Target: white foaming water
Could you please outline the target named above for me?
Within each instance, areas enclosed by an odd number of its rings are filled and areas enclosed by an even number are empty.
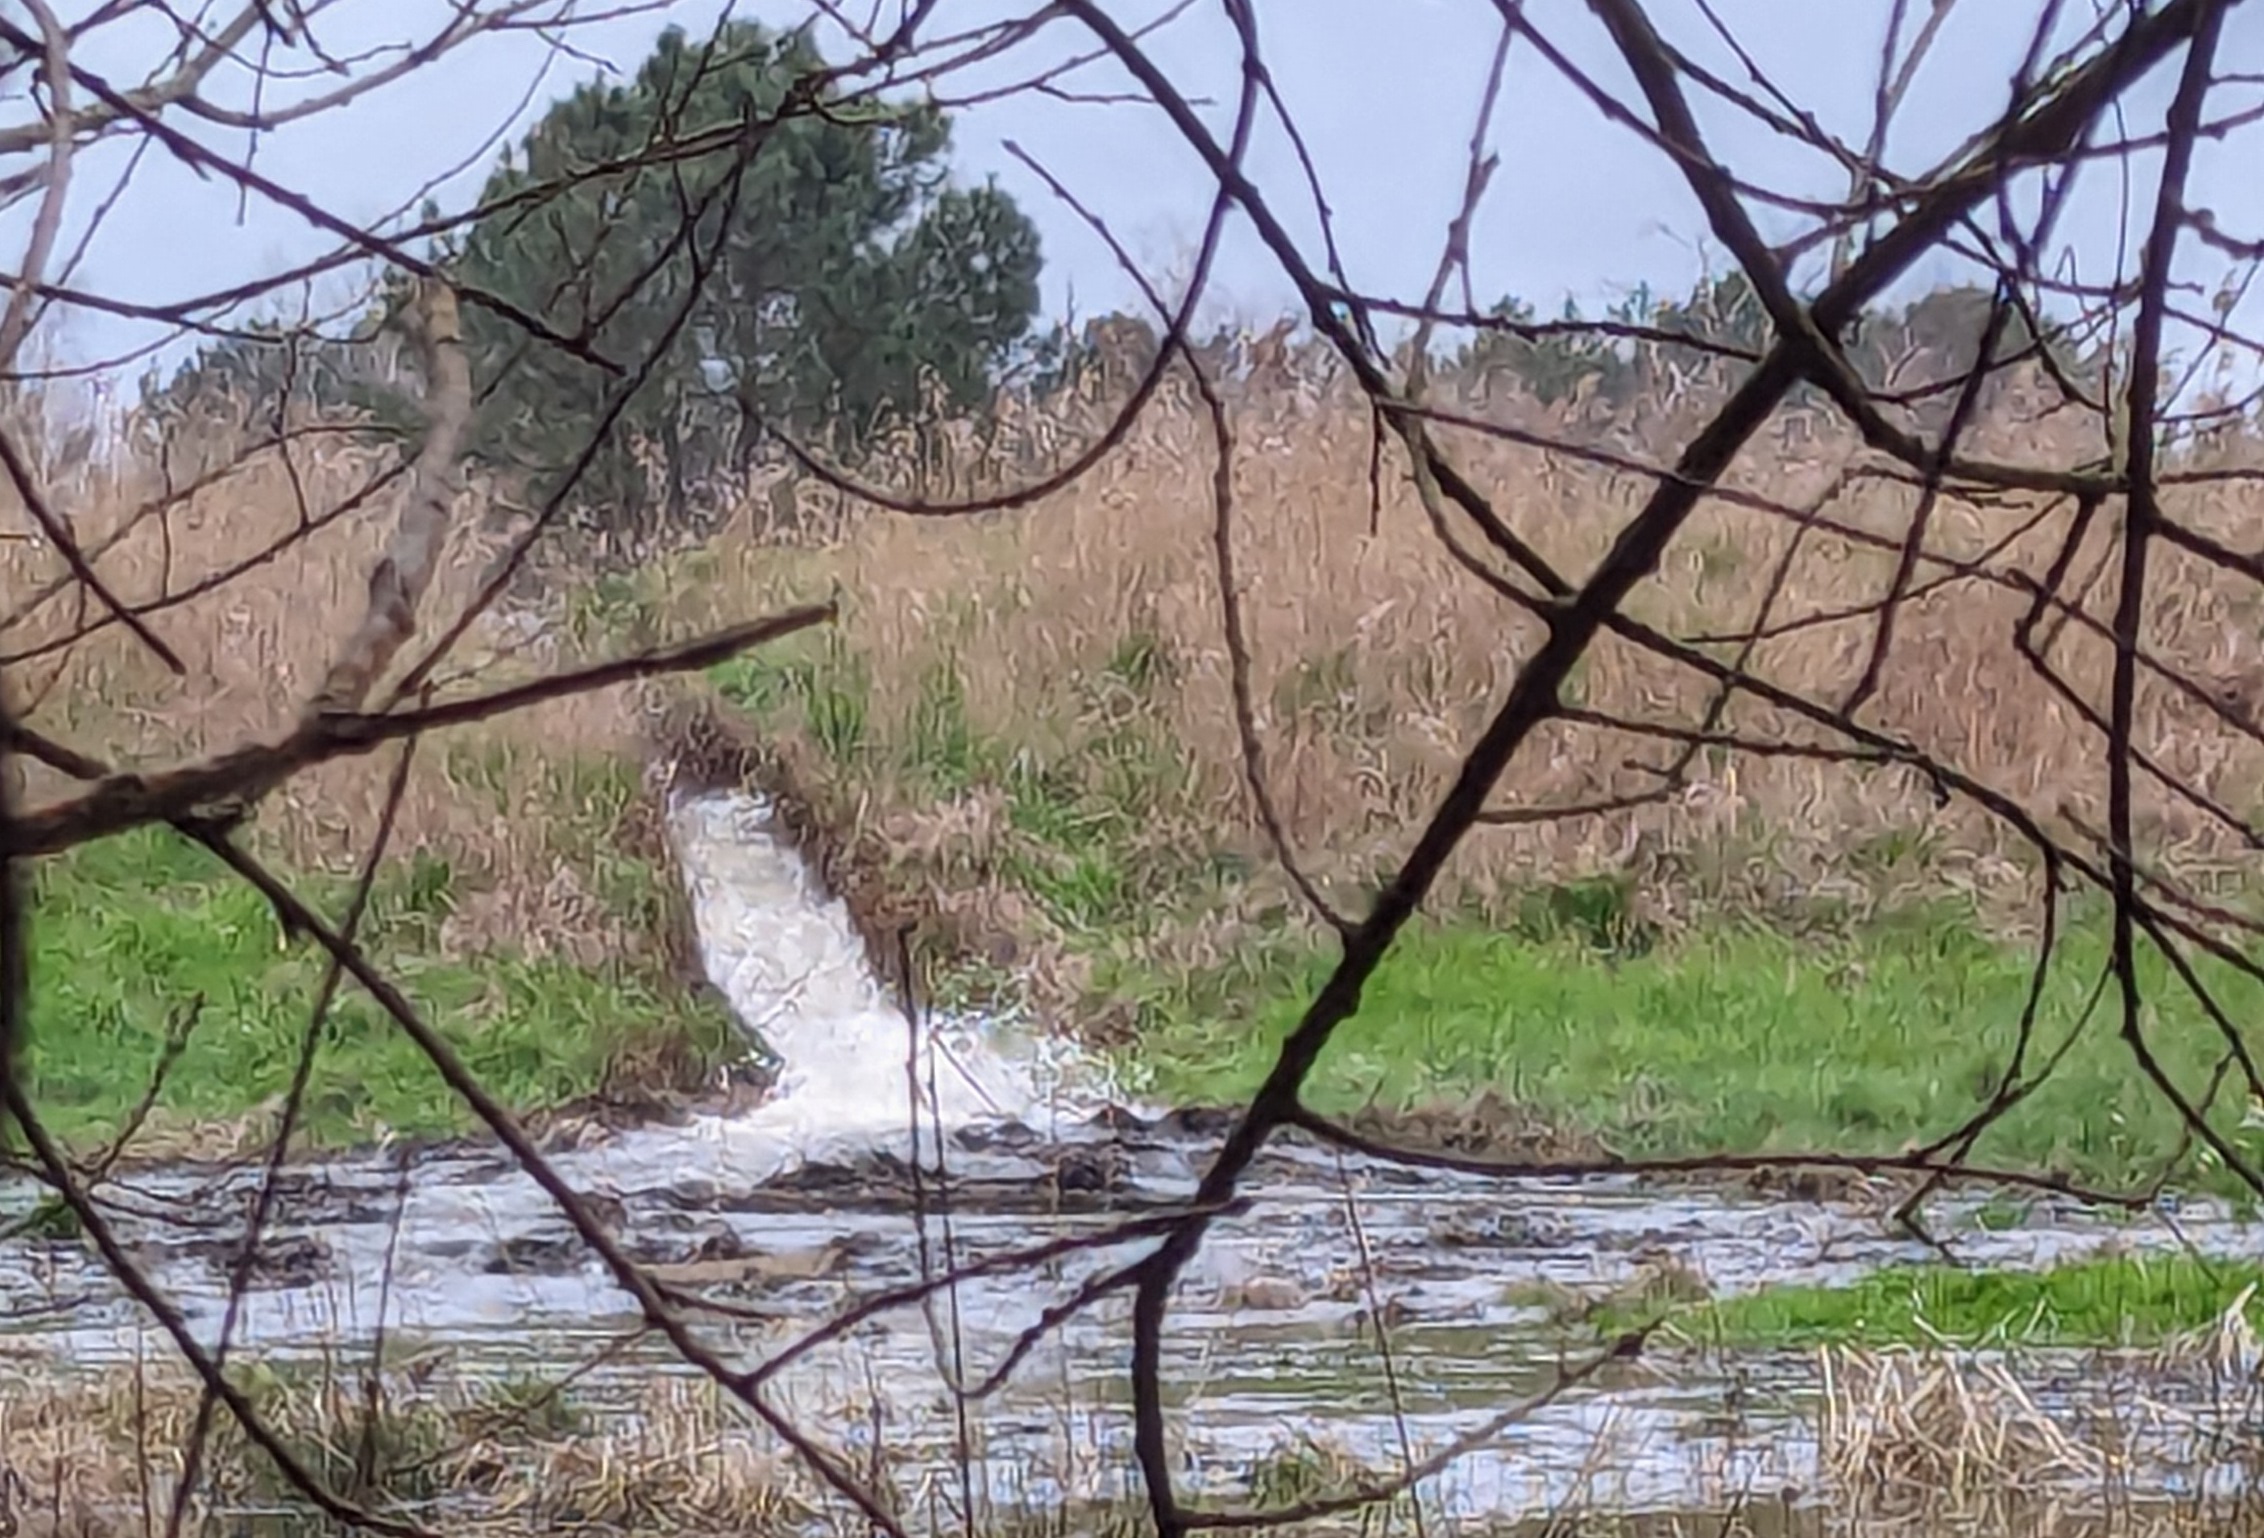
[[[688,889],[706,972],[745,1029],[783,1061],[783,1072],[768,1101],[751,1113],[711,1123],[708,1129],[734,1143],[751,1141],[772,1158],[832,1157],[905,1140],[914,1122],[911,1027],[876,975],[843,900],[829,896],[779,829],[765,800],[725,790],[672,797],[670,823],[677,861]],[[1002,1020],[932,1016],[921,1021],[917,1053],[918,1125],[948,1129],[1010,1119],[1049,1133],[1059,1122],[1086,1119],[1115,1099],[1103,1072],[1060,1040],[1014,1031]]]

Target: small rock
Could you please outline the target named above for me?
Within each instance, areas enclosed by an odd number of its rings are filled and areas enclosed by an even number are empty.
[[[579,1269],[590,1257],[591,1252],[580,1234],[569,1229],[562,1232],[517,1235],[501,1242],[482,1268],[487,1275],[516,1274],[562,1275]]]
[[[1166,1137],[1193,1138],[1200,1139],[1224,1135],[1238,1122],[1241,1113],[1235,1109],[1191,1107],[1168,1112],[1157,1125],[1156,1131]]]
[[[1309,1298],[1304,1288],[1288,1277],[1261,1276],[1228,1285],[1222,1292],[1221,1304],[1229,1309],[1273,1312],[1294,1310],[1305,1306]]]
[[[1090,1118],[1089,1125],[1103,1130],[1120,1133],[1149,1131],[1155,1124],[1131,1109],[1111,1104],[1104,1106]]]
[[[315,1234],[297,1233],[264,1236],[255,1252],[247,1276],[247,1287],[256,1289],[308,1287],[325,1280],[331,1275],[332,1255],[328,1245]],[[231,1275],[242,1251],[236,1242],[216,1242],[188,1249],[224,1278]]]
[[[1065,1152],[1051,1172],[1052,1183],[1057,1191],[1064,1193],[1098,1193],[1115,1189],[1119,1173],[1114,1162],[1099,1150],[1073,1149]]]
[[[627,1246],[628,1253],[638,1264],[649,1266],[737,1259],[747,1253],[745,1244],[736,1231],[719,1219],[710,1219],[704,1222],[662,1233],[645,1232],[632,1238]]]
[[[952,1141],[965,1151],[980,1152],[995,1149],[1018,1149],[1027,1147],[1039,1141],[1039,1135],[1035,1130],[1018,1120],[1009,1120],[993,1125],[972,1125],[959,1129],[952,1134]]]
[[[1395,1295],[1384,1299],[1380,1309],[1372,1311],[1365,1304],[1356,1310],[1349,1321],[1355,1330],[1373,1328],[1387,1332],[1401,1327],[1413,1317],[1413,1309],[1402,1296]]]
[[[1569,1241],[1564,1224],[1546,1215],[1532,1215],[1519,1212],[1494,1210],[1474,1212],[1454,1212],[1429,1224],[1428,1234],[1433,1243],[1450,1248],[1542,1249],[1559,1247]]]
[[[723,1195],[722,1189],[712,1182],[703,1180],[687,1180],[674,1183],[657,1191],[655,1195],[667,1204],[680,1210],[699,1211],[713,1210],[721,1203]]]
[[[847,1245],[835,1239],[812,1249],[771,1253],[741,1253],[733,1256],[699,1257],[676,1263],[649,1266],[648,1273],[657,1281],[676,1286],[741,1286],[759,1283],[805,1281],[829,1276],[837,1271],[847,1254]]]
[[[743,1258],[748,1252],[745,1242],[737,1231],[722,1223],[715,1223],[702,1238],[692,1253],[692,1258],[701,1261],[729,1260]]]
[[[1764,1196],[1774,1196],[1802,1203],[1822,1205],[1849,1201],[1868,1184],[1862,1175],[1846,1169],[1802,1166],[1788,1169],[1762,1169],[1754,1171],[1746,1180],[1747,1188]]]

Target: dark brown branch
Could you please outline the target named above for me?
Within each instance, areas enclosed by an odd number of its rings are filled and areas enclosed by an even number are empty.
[[[258,801],[285,780],[322,762],[361,754],[420,733],[464,725],[624,682],[706,668],[758,645],[836,618],[835,605],[828,603],[791,610],[687,643],[552,676],[482,696],[385,714],[314,715],[279,743],[247,745],[200,763],[149,775],[130,773],[107,776],[78,798],[45,807],[19,819],[17,851],[25,855],[51,854],[140,825],[227,817]]]
[[[1947,1181],[2043,1191],[2094,1205],[2140,1211],[2154,1199],[2151,1193],[2120,1193],[2089,1188],[2051,1175],[2006,1168],[1976,1167],[1923,1152],[1870,1156],[1818,1152],[1775,1155],[1705,1154],[1676,1158],[1563,1160],[1559,1161],[1492,1159],[1410,1148],[1366,1136],[1301,1106],[1284,1122],[1332,1145],[1389,1163],[1506,1180],[1557,1180],[1614,1176],[1688,1177],[1801,1169],[1832,1169],[1857,1174],[1915,1173],[1938,1176]]]
[[[2197,0],[2179,0],[2166,10],[2134,21],[2119,42],[2071,73],[2050,95],[2009,117],[1982,150],[1938,179],[1908,214],[1828,287],[1809,311],[1785,317],[1768,356],[1679,458],[1675,481],[1660,485],[1577,594],[1554,605],[1546,642],[1526,664],[1406,860],[1360,927],[1345,942],[1342,959],[1279,1050],[1276,1062],[1199,1186],[1199,1201],[1226,1200],[1271,1131],[1298,1110],[1300,1089],[1336,1027],[1356,1011],[1366,982],[1480,813],[1495,781],[1532,730],[1556,710],[1562,681],[1634,587],[1646,577],[1710,484],[1813,359],[1815,338],[1831,336],[1974,203],[1987,196],[2010,164],[2065,148],[2102,106],[2198,25]],[[1160,1390],[1162,1317],[1171,1284],[1199,1243],[1204,1225],[1192,1221],[1162,1244],[1140,1275],[1134,1311],[1135,1444],[1160,1538],[1179,1538],[1188,1521],[1173,1491]],[[1177,129],[1264,230],[1261,200],[1153,61],[1089,0],[1064,0],[1069,11],[1105,42],[1162,107]]]

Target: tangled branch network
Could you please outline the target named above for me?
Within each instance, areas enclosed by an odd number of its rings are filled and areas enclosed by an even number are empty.
[[[1907,1222],[1949,1182],[1992,1182],[2141,1207],[2153,1196],[1975,1159],[1987,1135],[2045,1086],[2070,1049],[2038,1026],[2067,902],[2097,900],[2111,917],[2096,1020],[2186,1130],[2181,1146],[2264,1197],[2264,1175],[2226,1121],[2264,1087],[2244,1023],[2210,978],[2260,979],[2253,919],[2226,893],[2264,842],[2251,808],[2264,669],[2234,630],[2264,574],[2239,520],[2259,337],[2242,327],[2264,237],[2202,203],[2212,167],[2254,163],[2264,102],[2252,8],[2230,0],[2023,8],[2012,68],[1951,127],[1908,119],[1971,5],[1892,6],[1860,112],[1769,66],[1764,7],[1744,35],[1710,3],[1454,1],[1493,46],[1462,137],[1426,148],[1459,187],[1420,293],[1355,281],[1351,229],[1271,58],[1296,10],[1233,0],[1152,7],[816,1],[780,32],[750,31],[718,8],[535,0],[259,0],[236,7],[30,1],[0,10],[0,197],[15,254],[0,315],[0,468],[11,491],[0,651],[0,1090],[25,1175],[43,1187],[196,1380],[166,1514],[185,1523],[223,1427],[331,1519],[392,1534],[428,1528],[292,1436],[230,1358],[256,1254],[287,1188],[318,1047],[364,1001],[545,1195],[655,1340],[757,1422],[860,1521],[903,1535],[917,1504],[772,1391],[789,1368],[868,1325],[1010,1272],[1061,1283],[992,1370],[950,1369],[965,1466],[966,1416],[1071,1322],[1128,1300],[1129,1464],[1159,1534],[1317,1520],[1396,1500],[1640,1347],[1619,1339],[1450,1445],[1321,1501],[1229,1510],[1181,1489],[1167,1343],[1176,1291],[1217,1226],[1251,1209],[1253,1166],[1285,1132],[1375,1162],[1497,1180],[1814,1167],[1899,1177]],[[585,657],[531,661],[511,616],[715,536],[694,514],[784,484],[802,499],[763,532],[823,552],[852,525],[1043,519],[1108,476],[1145,433],[1199,462],[1205,569],[1240,809],[1335,958],[1181,1204],[971,1260],[921,1251],[923,1270],[789,1341],[748,1345],[744,1309],[646,1261],[363,936],[423,764],[461,735],[682,696],[706,671],[897,601],[853,591]],[[1902,1152],[1534,1160],[1410,1147],[1315,1109],[1312,1076],[1404,930],[1489,840],[1528,849],[1691,809],[1744,771],[1757,783],[1913,786],[2031,878],[2035,971],[2017,1041],[1966,1117]],[[322,968],[289,1085],[260,1136],[216,1340],[157,1283],[124,1230],[126,1167],[211,1001],[168,1000],[178,1026],[136,1111],[90,1148],[43,1104],[37,1052],[80,1022],[42,1003],[40,869],[104,842],[163,832],[218,861]],[[1369,527],[1329,536],[1365,550],[1399,514],[1460,586],[1437,609],[1507,668],[1434,782],[1393,788],[1392,867],[1356,912],[1309,810],[1355,794],[1285,785],[1299,723],[1268,704],[1270,618],[1248,602],[1250,471],[1299,419],[1364,425]],[[1200,238],[1171,279],[1145,270],[1060,146],[1012,138],[1004,151],[1140,301],[1015,377],[975,298],[917,287],[987,232],[997,207],[968,196],[868,270],[864,233],[906,221],[889,188],[943,142],[936,116],[1021,100],[1087,113],[1092,143],[1135,133],[1200,183]],[[1694,306],[1545,321],[1475,296],[1533,214],[1501,205],[1520,153],[1496,118],[1541,81],[1582,104],[1585,134],[1661,171],[1727,264]],[[540,61],[498,129],[394,208],[295,177],[287,147],[313,124],[415,114],[507,47]],[[174,183],[215,190],[320,240],[316,254],[203,293],[152,292],[119,278],[106,241]],[[883,433],[839,428],[881,397],[891,354],[847,312],[909,295],[992,351],[979,390],[921,354],[926,403]],[[633,96],[575,96],[597,138],[528,137],[470,199],[460,185],[541,102],[545,79],[674,24]],[[758,292],[750,273],[806,260],[768,221],[795,186],[860,204],[861,227],[820,199],[811,271],[864,274],[823,304]],[[1301,315],[1257,340],[1199,332],[1224,261],[1258,264]],[[283,872],[271,828],[351,838],[359,858],[339,906]],[[1946,270],[1970,297],[1937,334],[1879,337],[1876,309],[1915,277]],[[198,388],[151,388],[125,413],[72,415],[72,393],[152,358],[196,355]],[[1758,576],[1668,602],[1665,584],[1732,523],[1767,553]],[[2154,989],[2178,990],[2213,1028],[2207,1073],[2186,1073],[2151,1026]],[[2057,747],[2040,750],[1958,659],[1992,646]],[[87,325],[142,337],[119,356],[64,356]],[[1578,746],[1609,769],[1571,787],[1549,770]],[[1556,493],[1573,480],[1607,488],[1569,528]],[[547,241],[573,258],[537,282],[515,261]],[[1803,596],[1822,570],[1874,574],[1819,603]]]

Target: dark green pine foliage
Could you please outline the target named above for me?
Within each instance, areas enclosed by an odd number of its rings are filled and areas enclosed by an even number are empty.
[[[458,275],[628,365],[660,351],[658,362],[568,501],[586,523],[634,533],[694,519],[712,501],[700,492],[745,470],[761,452],[766,423],[855,459],[890,422],[982,407],[999,372],[1029,332],[1038,301],[1039,241],[1033,225],[998,188],[947,185],[948,121],[933,108],[849,103],[809,112],[810,83],[826,66],[806,40],[742,23],[698,43],[672,28],[627,86],[586,85],[556,105],[492,176],[482,201],[499,209],[472,229],[455,256]],[[538,341],[494,311],[469,306],[465,315],[477,386],[503,381],[483,408],[474,441],[483,458],[525,473],[541,496],[582,452],[618,381],[569,351]],[[704,264],[708,274],[673,340],[665,342]]]
[[[765,431],[778,428],[854,463],[891,425],[986,409],[1001,378],[1046,352],[1033,330],[1042,253],[1035,227],[995,185],[953,186],[948,179],[949,121],[932,107],[845,101],[822,85],[826,64],[806,39],[741,23],[700,39],[670,29],[628,84],[587,84],[554,105],[490,176],[480,204],[490,212],[433,251],[470,290],[498,297],[596,353],[647,375],[565,498],[573,522],[639,542],[661,532],[690,533],[732,504],[739,479],[765,451]],[[168,380],[144,379],[144,403],[162,426],[246,409],[262,424],[282,405],[350,413],[414,441],[422,416],[377,336],[410,287],[397,272],[347,336],[297,335],[270,321],[208,346]],[[461,309],[480,402],[472,452],[535,501],[548,499],[586,450],[622,380],[473,299]],[[708,271],[680,324],[698,265]]]

